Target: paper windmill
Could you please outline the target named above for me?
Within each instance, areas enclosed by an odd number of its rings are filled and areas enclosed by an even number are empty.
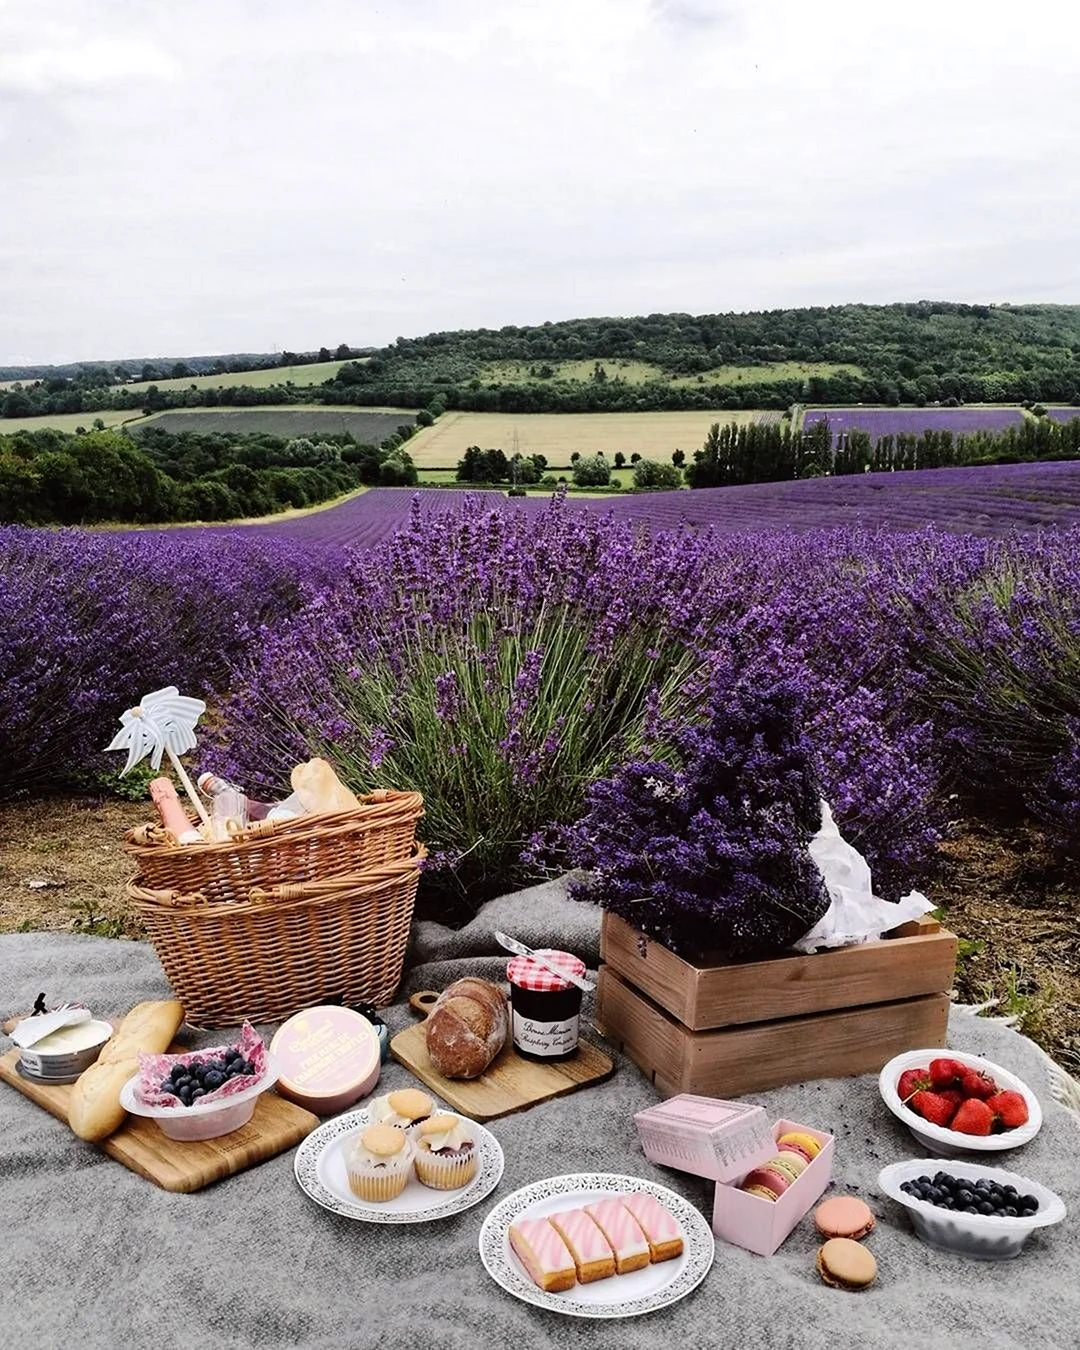
[[[178,757],[195,748],[197,743],[194,728],[207,706],[204,701],[179,695],[177,687],[169,686],[145,696],[137,706],[124,712],[121,717],[122,729],[105,749],[109,751],[126,750],[129,755],[120,776],[125,775],[149,754],[152,769],[159,770],[163,754],[167,754],[183,785],[202,818],[207,819],[206,813]]]

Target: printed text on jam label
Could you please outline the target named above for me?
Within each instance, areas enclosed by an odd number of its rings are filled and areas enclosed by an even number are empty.
[[[518,1048],[529,1053],[546,1057],[566,1054],[575,1049],[578,1043],[580,1017],[576,1015],[570,1019],[552,1022],[544,1022],[524,1017],[515,1010],[513,1016],[513,1041]]]

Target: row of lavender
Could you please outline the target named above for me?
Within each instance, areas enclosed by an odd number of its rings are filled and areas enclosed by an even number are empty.
[[[832,432],[834,444],[842,436],[855,431],[864,431],[874,439],[885,436],[920,435],[927,431],[946,431],[958,436],[981,432],[998,432],[1024,424],[1025,416],[1021,409],[987,406],[958,408],[866,408],[812,409],[804,414],[803,425],[806,429],[826,421]],[[1080,417],[1080,408],[1074,407],[1047,408],[1043,415],[1053,422],[1062,424]]]
[[[315,751],[334,757],[355,783],[420,787],[427,799],[426,837],[476,897],[529,876],[529,839],[580,811],[584,784],[693,720],[719,689],[783,686],[800,702],[828,796],[845,831],[869,854],[880,876],[897,884],[926,861],[952,791],[1032,809],[1070,838],[1080,811],[1080,528],[987,538],[936,531],[778,530],[722,535],[703,530],[642,531],[637,521],[559,503],[523,510],[458,499],[442,514],[416,503],[401,533],[370,549],[312,548],[270,533],[106,536],[0,529],[0,790],[41,789],[100,769],[102,746],[120,710],[151,683],[172,682],[212,698],[223,713],[214,763],[251,786],[281,790],[294,759]]]

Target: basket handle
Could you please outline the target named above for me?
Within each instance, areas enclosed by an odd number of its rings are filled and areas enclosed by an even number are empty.
[[[411,1008],[425,1018],[430,1014],[439,996],[436,990],[421,990],[413,994],[408,1001]]]
[[[209,902],[205,894],[201,891],[185,893],[174,890],[146,890],[139,888],[138,900],[170,908],[198,908],[207,906]]]

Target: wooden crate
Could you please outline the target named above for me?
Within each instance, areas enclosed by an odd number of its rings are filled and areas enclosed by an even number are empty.
[[[634,1059],[666,1096],[681,1092],[728,1097],[816,1078],[839,1077],[876,1071],[894,1055],[911,1048],[944,1046],[957,940],[933,921],[919,921],[880,941],[808,956],[791,955],[755,961],[693,966],[608,913],[603,922],[600,971],[595,1020],[600,1033]]]
[[[957,939],[934,920],[923,919],[900,927],[890,938],[810,955],[788,954],[754,961],[721,961],[701,966],[689,963],[613,914],[603,914],[600,960],[691,1030],[711,1029],[947,992],[953,985]]]

